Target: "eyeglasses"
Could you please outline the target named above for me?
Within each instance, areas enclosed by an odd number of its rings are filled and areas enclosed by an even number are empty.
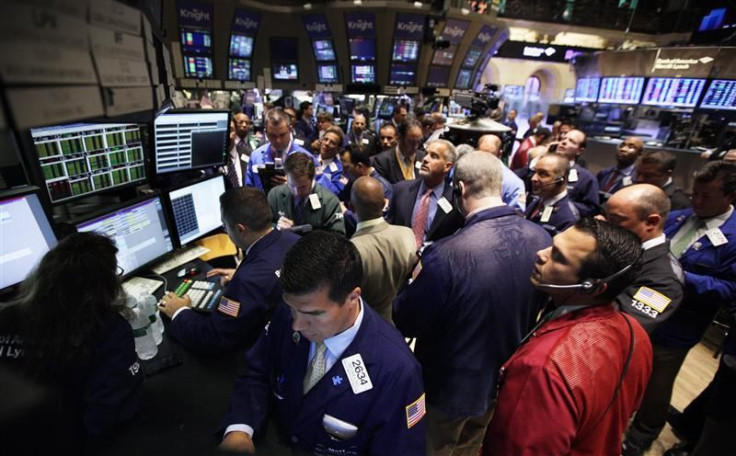
[[[123,276],[125,271],[124,270],[121,266],[117,265],[116,268],[116,272],[117,276],[121,277]]]

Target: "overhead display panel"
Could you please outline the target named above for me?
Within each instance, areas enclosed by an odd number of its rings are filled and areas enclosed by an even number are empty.
[[[701,103],[699,108],[706,109],[736,110],[736,80],[712,80]]]
[[[621,77],[619,78],[602,78],[598,99],[599,103],[626,104],[638,104],[644,87],[644,77]]]
[[[448,78],[449,78],[450,67],[438,66],[431,66],[428,74],[426,86],[429,87],[442,88],[447,87]]]
[[[340,82],[337,64],[337,59],[333,40],[325,14],[311,14],[303,17],[303,21],[305,29],[312,42],[312,46],[316,62],[318,62],[317,69],[317,79],[320,84],[336,84]]]
[[[213,78],[212,63],[212,54],[213,44],[212,40],[213,14],[213,4],[189,0],[177,0],[178,16],[180,33],[182,60],[184,64],[184,72],[187,78]]]
[[[575,92],[575,102],[597,102],[600,86],[600,78],[582,78],[577,81]]]
[[[647,84],[643,99],[642,104],[651,106],[672,107],[691,108],[695,107],[705,87],[705,79],[681,78],[650,78]]]
[[[449,41],[451,44],[458,45],[462,40],[470,25],[470,22],[468,21],[453,19],[448,19],[442,32],[441,39]]]
[[[228,68],[228,78],[232,80],[247,81],[252,81],[251,65],[251,61],[254,45],[261,19],[261,15],[259,13],[239,8],[237,8],[233,17],[233,21],[231,27]]]

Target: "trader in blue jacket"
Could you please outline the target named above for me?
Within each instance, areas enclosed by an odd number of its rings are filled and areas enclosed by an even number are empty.
[[[191,301],[187,295],[181,298],[171,292],[164,296],[160,305],[161,311],[172,319],[169,329],[171,335],[192,351],[204,354],[216,354],[248,348],[255,342],[262,328],[275,308],[281,302],[281,288],[277,277],[286,252],[299,238],[295,233],[273,230],[271,210],[264,193],[252,188],[230,189],[219,197],[223,223],[230,239],[246,254],[237,269],[214,269],[208,272],[209,277],[221,275],[221,283],[226,284],[217,306],[210,315],[203,315],[190,310]]]
[[[276,440],[301,454],[340,455],[380,455],[425,456],[425,403],[420,367],[399,332],[361,300],[362,264],[356,249],[345,237],[325,232],[313,232],[304,237],[287,253],[281,275],[285,305],[280,307],[254,347],[246,355],[246,369],[236,382],[231,399],[230,410],[222,424],[223,440],[219,448],[230,451],[254,452],[252,436],[257,438],[265,433],[264,424],[267,412],[274,418],[279,438],[259,443],[260,449]],[[289,454],[289,450],[281,449],[270,454]]]
[[[699,342],[720,307],[731,304],[736,300],[736,218],[732,204],[736,195],[736,164],[719,161],[706,164],[695,174],[691,209],[672,212],[665,225],[665,233],[670,242],[672,254],[678,258],[685,275],[685,289],[681,307],[652,334],[654,356],[653,371],[640,408],[628,432],[623,451],[625,456],[642,454],[657,437],[664,425],[675,379],[689,350]]]
[[[502,165],[499,159],[487,153],[476,151],[465,154],[457,161],[454,182],[459,208],[465,217],[465,225],[460,231],[427,247],[413,273],[413,279],[393,301],[395,326],[407,337],[417,337],[415,353],[422,365],[428,402],[427,421],[429,454],[478,454],[491,414],[498,372],[504,362],[513,354],[523,337],[530,330],[539,310],[527,277],[533,268],[537,252],[551,246],[551,238],[543,228],[521,217],[501,200]]]

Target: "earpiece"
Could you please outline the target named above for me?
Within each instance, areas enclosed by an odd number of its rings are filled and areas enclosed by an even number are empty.
[[[540,283],[536,286],[543,288],[556,289],[568,289],[573,290],[578,289],[587,294],[591,294],[599,290],[603,284],[607,283],[619,277],[627,272],[634,264],[630,264],[617,272],[607,277],[600,279],[585,279],[578,284],[564,285],[559,285]]]

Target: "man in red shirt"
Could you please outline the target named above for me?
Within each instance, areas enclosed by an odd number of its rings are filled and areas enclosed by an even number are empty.
[[[641,264],[642,251],[639,239],[625,229],[595,219],[585,218],[554,238],[552,247],[539,251],[531,279],[532,285],[550,295],[553,306],[501,370],[496,409],[483,445],[483,455],[620,455],[622,435],[632,414],[640,403],[652,369],[652,348],[647,334],[637,321],[617,310],[612,301],[636,276]]]

